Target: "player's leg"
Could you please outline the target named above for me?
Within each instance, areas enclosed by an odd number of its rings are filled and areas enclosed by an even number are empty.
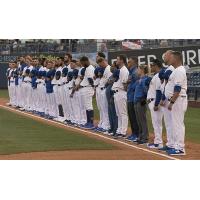
[[[105,89],[101,91],[101,99],[102,103],[103,117],[103,128],[108,131],[110,128],[110,126],[108,114],[108,104],[106,96],[106,91]]]
[[[148,104],[151,115],[152,123],[154,131],[154,142],[153,144],[149,144],[148,147],[153,148],[161,148],[163,147],[162,132],[162,123],[163,113],[161,108],[160,107],[158,111],[154,111],[154,103],[156,102],[152,101]]]
[[[174,104],[172,108],[172,127],[174,135],[174,148],[177,150],[179,150],[183,153],[181,154],[185,154],[185,145],[184,141],[185,137],[185,132],[184,117],[187,107],[187,98],[185,97],[178,97],[178,98]]]
[[[172,115],[171,111],[168,110],[169,101],[166,101],[164,108],[163,106],[164,121],[166,129],[167,139],[167,141],[166,146],[170,148],[173,148],[174,144],[173,138],[172,125]]]
[[[99,111],[99,119],[98,128],[102,128],[103,116],[102,110],[101,107],[101,100],[100,89],[98,86],[96,89],[96,99],[97,107]]]
[[[87,87],[83,88],[84,90],[85,95],[84,98],[84,106],[86,110],[87,120],[87,125],[84,127],[90,129],[94,128],[93,119],[94,121],[94,113],[92,101],[94,93],[94,89],[91,87]]]
[[[79,91],[80,91],[79,100],[79,105],[81,113],[81,125],[85,125],[87,121],[86,112],[84,104],[84,94],[85,96],[84,92],[84,88],[80,88]]]
[[[122,115],[121,117],[119,109],[120,105],[120,98],[118,97],[120,97],[118,93],[115,93],[114,96],[114,102],[115,106],[116,114],[118,118],[118,127],[116,131],[117,134],[121,134],[122,128]]]
[[[118,97],[119,95],[118,102],[118,108],[119,114],[121,118],[121,134],[125,136],[127,134],[128,122],[127,106],[127,95],[125,91],[119,91],[118,94],[119,92]]]

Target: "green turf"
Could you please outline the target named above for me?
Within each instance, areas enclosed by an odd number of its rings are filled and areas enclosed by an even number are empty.
[[[196,143],[200,143],[200,108],[194,108],[188,107],[188,109],[185,115],[185,119],[186,133],[186,140],[188,140]],[[148,124],[149,132],[153,133],[153,129],[151,119],[149,109],[147,113]],[[93,102],[95,113],[95,119],[99,119],[99,115],[95,100],[95,98]],[[163,132],[166,133],[166,130],[163,122],[163,128],[164,126]]]
[[[117,148],[109,144],[89,137],[75,131],[66,130],[61,128],[58,128],[52,125],[48,125],[44,123],[36,121],[30,118],[25,117],[0,108],[0,154],[9,154],[25,152],[47,151],[54,150],[54,151],[61,150],[95,150],[112,149]]]
[[[8,98],[8,90],[4,89],[0,89],[0,98]]]
[[[196,143],[200,143],[200,108],[193,108],[189,107],[187,111],[185,116],[186,134],[186,140],[188,140]],[[94,99],[93,103],[94,107],[95,119],[99,120],[99,114],[96,103],[95,98]],[[148,123],[149,131],[152,132],[153,132],[153,130],[150,115],[149,110],[148,112]],[[2,97],[7,98],[8,95],[7,90],[0,90],[0,98]],[[163,132],[165,132],[165,126]],[[1,123],[0,125],[1,127]],[[0,142],[1,144],[1,140]]]

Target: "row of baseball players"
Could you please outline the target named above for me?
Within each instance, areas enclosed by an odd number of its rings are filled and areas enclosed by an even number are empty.
[[[10,101],[10,105],[26,111],[30,111],[43,117],[63,122],[67,124],[107,134],[112,135],[116,138],[122,137],[130,141],[140,144],[146,144],[150,148],[155,148],[164,151],[170,155],[185,155],[185,147],[184,140],[185,136],[184,115],[187,108],[187,80],[185,68],[182,65],[182,53],[169,50],[164,54],[165,67],[163,67],[162,62],[155,58],[151,64],[151,70],[153,77],[149,77],[149,67],[146,65],[138,65],[137,57],[130,57],[127,64],[127,57],[124,55],[117,56],[117,60],[110,66],[107,61],[104,54],[99,52],[96,58],[97,68],[91,65],[88,57],[84,56],[77,60],[73,60],[71,54],[67,54],[54,60],[40,60],[30,56],[20,57],[19,61],[10,62],[7,72]],[[149,138],[149,134],[146,114],[147,110],[147,104],[150,110],[153,128],[155,137],[153,143],[148,143]],[[94,120],[93,97],[95,94],[99,114],[99,120],[97,126],[94,126]],[[165,123],[167,139],[166,145],[163,147],[162,126],[162,121],[163,117]],[[131,129],[131,135],[127,136],[128,122],[129,117]]]

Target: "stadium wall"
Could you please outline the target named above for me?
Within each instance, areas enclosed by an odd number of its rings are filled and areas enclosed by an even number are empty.
[[[125,54],[129,57],[133,56],[137,56],[139,61],[139,64],[150,64],[150,63],[153,58],[157,58],[162,60],[163,55],[166,50],[171,49],[177,51],[181,51],[183,56],[183,62],[190,66],[191,68],[200,66],[200,46],[189,46],[185,47],[179,47],[167,48],[147,49],[128,50],[120,51],[116,51],[108,52],[107,56],[109,63],[111,63],[116,59],[117,55],[121,54]],[[7,81],[5,76],[6,70],[8,66],[8,62],[12,60],[15,60],[21,54],[13,54],[11,55],[0,55],[0,88],[6,88],[7,86]],[[46,53],[41,53],[39,54],[31,54],[29,55],[34,55],[38,57],[47,57],[48,59],[55,58],[59,56],[63,56],[65,54],[59,53],[52,53],[44,54]],[[94,65],[96,57],[96,52],[93,53],[83,53],[73,54],[74,59],[75,58],[79,58],[84,55],[88,56]]]

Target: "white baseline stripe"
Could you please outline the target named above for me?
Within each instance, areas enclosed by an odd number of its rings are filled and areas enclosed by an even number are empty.
[[[66,125],[55,121],[43,118],[32,114],[26,113],[22,111],[17,110],[6,106],[0,105],[0,107],[17,112],[22,113],[25,115],[40,119],[45,120],[43,121],[47,121],[51,123],[62,125],[64,127],[68,127],[75,130],[81,131],[86,133],[90,133],[99,137],[112,141],[117,142],[124,145],[128,146],[132,148],[137,149],[153,154],[173,160],[180,160],[180,159],[169,156],[158,152],[152,151],[151,150],[139,147],[132,144],[132,145],[122,141],[101,135],[94,132],[88,131],[78,128]]]

